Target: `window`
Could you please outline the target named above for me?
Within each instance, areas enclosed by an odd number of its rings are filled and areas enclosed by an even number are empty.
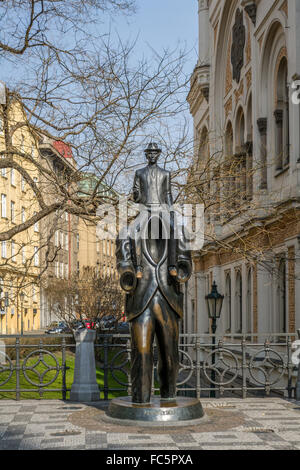
[[[236,333],[242,333],[242,326],[243,328],[242,321],[242,276],[240,271],[238,271],[236,275],[236,282],[235,303],[235,325]]]
[[[23,244],[21,252],[22,256],[22,264],[26,264],[26,249],[24,245]]]
[[[246,199],[246,177],[247,179],[246,170],[246,164],[245,141],[245,120],[244,113],[242,108],[240,108],[237,114],[236,127],[236,142],[235,165],[235,185],[236,197],[242,199],[240,200]]]
[[[62,262],[60,262],[60,277],[63,278],[64,276],[64,263]]]
[[[15,172],[14,168],[11,168],[10,177],[12,187],[13,186],[15,186]]]
[[[15,202],[11,201],[11,222],[14,223],[15,223]]]
[[[64,248],[64,234],[61,230],[60,237],[60,242],[61,248]]]
[[[36,246],[34,246],[34,266],[39,266],[39,256],[38,247]]]
[[[31,150],[31,157],[34,158],[35,158],[35,150],[34,143],[32,143]]]
[[[225,328],[226,332],[231,332],[231,312],[232,308],[231,291],[231,276],[229,273],[226,275],[225,286],[225,312],[226,316],[225,321]]]
[[[286,57],[283,57],[280,63],[277,75],[277,81],[276,108],[274,112],[275,122],[276,140],[275,144],[276,152],[276,170],[280,171],[283,167],[289,163],[289,95],[287,77],[287,61]]]
[[[65,237],[65,250],[68,250],[68,235],[66,232]]]
[[[287,296],[286,281],[286,262],[285,258],[282,258],[279,263],[278,272],[277,298],[277,331],[281,333],[287,333],[286,307]]]
[[[23,175],[21,177],[21,191],[24,192],[25,190],[25,179]]]
[[[55,263],[55,275],[58,279],[59,275],[59,264],[57,260]]]
[[[3,178],[4,176],[6,179],[7,175],[7,170],[6,168],[2,168],[1,170],[1,174]],[[4,155],[1,157],[5,159],[6,157],[6,155]]]
[[[245,145],[246,155],[246,198],[251,201],[253,194],[253,125],[252,118],[253,120],[252,109],[252,96],[251,94],[248,101],[247,116],[247,141]]]
[[[6,241],[2,241],[1,248],[2,259],[3,258],[7,258],[7,243]]]
[[[246,323],[247,333],[252,333],[252,273],[251,269],[249,269],[247,275],[247,283],[246,310]]]
[[[39,222],[37,222],[39,221],[35,222],[34,226],[34,230],[35,232],[39,232]],[[34,217],[37,213],[38,212],[34,212]]]
[[[59,245],[59,231],[56,231],[55,234],[55,246],[58,247]]]
[[[7,201],[6,195],[2,194],[1,197],[1,214],[3,218],[6,218],[7,217],[6,206],[6,199]]]
[[[11,244],[11,254],[12,262],[16,262],[16,254],[15,243],[12,239]]]
[[[21,209],[21,222],[24,223],[25,223],[26,220],[25,209],[23,206]]]
[[[76,236],[77,250],[79,250],[79,235],[77,232]]]

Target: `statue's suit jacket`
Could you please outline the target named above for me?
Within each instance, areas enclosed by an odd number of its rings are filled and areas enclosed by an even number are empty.
[[[156,177],[154,181],[150,178],[150,167],[148,166],[143,168],[136,171],[134,181],[133,190],[134,202],[142,204],[147,205],[152,203],[151,196],[152,191],[153,193],[153,185],[155,185],[159,201],[160,204],[165,205],[172,206],[173,200],[171,190],[171,179],[170,172],[161,168],[156,165],[155,168],[155,175]]]
[[[142,239],[142,251],[143,277],[135,281],[130,292],[126,287],[127,292],[126,297],[126,315],[129,321],[131,321],[145,311],[154,295],[158,289],[169,304],[178,315],[179,317],[183,317],[183,295],[180,290],[180,285],[179,281],[170,276],[168,271],[167,252],[168,240],[159,240],[162,242],[161,257],[158,263],[153,259],[150,244],[147,240]],[[117,266],[120,276],[120,283],[126,282],[126,274],[131,273],[135,277],[134,249],[134,241],[130,238],[123,240],[118,238],[116,254],[117,258]],[[178,240],[178,268],[181,278],[181,282],[187,282],[191,275],[192,271],[191,256],[190,251],[186,250],[184,240]]]
[[[187,282],[191,275],[192,271],[191,253],[186,248],[186,241],[182,232],[180,237],[177,241],[177,264],[179,279],[170,276],[168,269],[168,240],[165,239],[159,240],[160,246],[158,253],[153,251],[150,241],[141,237],[141,243],[142,247],[141,254],[143,269],[143,277],[140,279],[136,279],[135,274],[136,265],[135,256],[135,240],[129,237],[123,239],[117,238],[116,250],[117,264],[117,268],[120,275],[120,283],[122,288],[127,291],[125,312],[128,319],[130,321],[142,314],[148,306],[157,291],[157,289],[180,318],[183,316],[183,295],[180,290],[180,282]],[[135,281],[128,285],[128,274]],[[146,226],[143,230],[147,230]]]

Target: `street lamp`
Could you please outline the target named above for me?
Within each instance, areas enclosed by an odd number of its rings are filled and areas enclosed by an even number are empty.
[[[25,296],[24,292],[22,292],[20,293],[21,307],[21,335],[23,335],[23,304]]]
[[[215,336],[217,325],[217,319],[219,319],[221,314],[222,307],[224,296],[218,292],[215,280],[213,283],[211,292],[207,295],[205,297],[207,305],[208,313],[209,318],[212,320],[212,331],[213,335],[212,340],[213,351],[212,358],[212,371],[211,373],[212,387],[214,387],[215,377],[215,372],[214,368],[215,362],[215,340],[216,340]],[[215,390],[211,390],[210,396],[215,398]]]

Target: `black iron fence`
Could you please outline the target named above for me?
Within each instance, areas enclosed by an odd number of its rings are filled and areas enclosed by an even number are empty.
[[[294,396],[298,368],[292,361],[292,346],[296,334],[271,334],[239,335],[219,337],[215,334],[215,346],[213,346],[213,335],[186,334],[180,336],[180,367],[178,379],[178,394],[198,397],[209,396],[221,397],[226,396],[238,396],[244,398],[258,394],[262,395],[283,394],[290,397]],[[72,335],[57,335],[49,337],[45,335],[15,336],[1,335],[0,340],[0,398],[14,398],[19,400],[35,393],[37,397],[68,399],[73,376],[75,346]],[[131,395],[130,374],[130,335],[114,334],[97,335],[95,346],[97,373],[101,399],[107,399],[120,395]],[[158,358],[156,346],[154,347],[153,393],[159,393],[159,380],[157,376],[157,366]]]
[[[68,369],[66,362],[66,357],[67,349],[74,347],[73,335],[33,335],[0,335],[0,398],[14,398],[17,400],[28,397],[31,398],[47,398],[53,394],[62,398],[66,399],[69,390],[66,383],[66,376]]]
[[[292,397],[294,393],[298,367],[292,363],[292,345],[295,338],[295,334],[274,334],[236,335],[220,337],[215,335],[215,346],[213,346],[213,335],[182,334],[180,338],[180,367],[177,386],[179,394],[201,397],[206,396],[212,396],[219,397],[232,395],[244,398],[258,394],[265,395],[280,394]],[[123,335],[99,335],[95,347],[100,351],[101,363],[104,373],[104,381],[101,391],[105,399],[109,398],[110,393],[123,392],[130,394],[130,345],[129,336]],[[157,360],[156,348],[154,345],[154,353],[155,363],[153,373],[153,394],[159,391],[157,372]],[[111,387],[112,378],[117,386]]]

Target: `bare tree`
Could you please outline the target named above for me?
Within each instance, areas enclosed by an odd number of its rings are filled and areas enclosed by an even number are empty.
[[[47,284],[46,289],[52,314],[57,318],[65,322],[70,326],[74,326],[74,322],[79,321],[91,320],[95,323],[102,318],[109,315],[115,316],[116,321],[121,319],[123,315],[124,305],[124,297],[119,287],[118,282],[110,277],[100,275],[97,270],[90,267],[82,268],[80,274],[73,274],[70,280],[53,280]]]
[[[17,180],[26,186],[26,217],[22,216],[22,206],[13,222],[10,216],[0,222],[0,242],[6,242],[14,247],[0,265],[16,272],[15,257],[20,258],[27,245],[26,259],[17,275],[18,290],[32,279],[27,274],[35,274],[34,282],[38,282],[56,257],[60,249],[53,241],[60,217],[65,213],[96,223],[96,208],[105,201],[116,204],[117,200],[108,189],[113,188],[129,194],[128,176],[141,161],[139,156],[146,140],[158,130],[167,135],[168,121],[178,116],[186,105],[185,101],[187,80],[183,72],[185,53],[181,51],[164,51],[160,54],[154,52],[150,61],[136,59],[134,45],[114,40],[103,32],[104,15],[111,12],[134,13],[134,0],[73,1],[69,2],[21,0],[0,2],[0,55],[7,68],[5,96],[0,111],[4,142],[0,146],[0,170],[15,174]],[[51,149],[57,155],[56,142],[66,142],[72,151],[72,160],[61,158],[66,163],[56,167],[49,153]],[[90,193],[83,195],[78,193],[78,185],[87,172],[94,174],[98,182]],[[40,241],[36,244],[32,228],[43,223],[48,228],[44,232],[40,231]],[[31,248],[38,244],[40,270],[30,271],[36,263],[37,253]],[[16,73],[7,78],[12,67]]]

